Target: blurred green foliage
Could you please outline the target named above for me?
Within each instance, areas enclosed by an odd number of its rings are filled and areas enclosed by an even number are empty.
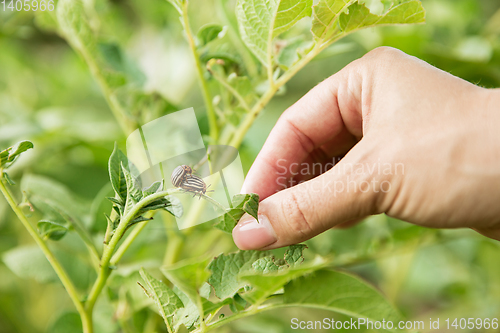
[[[37,148],[25,153],[9,174],[18,184],[22,173],[48,177],[62,184],[74,194],[75,202],[80,207],[92,207],[84,224],[96,232],[105,232],[106,222],[102,213],[110,211],[111,204],[103,200],[111,191],[107,171],[107,161],[116,140],[123,146],[125,137],[84,61],[53,31],[54,17],[49,13],[17,12],[3,11],[0,7],[0,150],[24,139],[31,139]],[[374,283],[412,319],[471,317],[500,318],[500,268],[496,263],[500,255],[500,245],[467,230],[447,231],[428,230],[382,216],[376,216],[348,230],[331,230],[308,242],[309,254],[334,254],[338,264]],[[280,113],[317,83],[368,51],[380,45],[393,46],[473,83],[489,88],[500,87],[500,3],[496,0],[422,0],[427,12],[426,25],[375,28],[358,32],[325,51],[287,84],[286,93],[273,100],[248,133],[240,152],[247,171]],[[101,25],[104,40],[98,49],[111,72],[116,69],[127,73],[128,87],[121,98],[131,98],[136,105],[130,116],[144,122],[170,111],[194,106],[204,135],[208,132],[208,124],[191,57],[174,8],[164,1],[116,0],[112,1],[94,0],[100,21],[91,24]],[[0,333],[71,332],[65,328],[80,324],[67,295],[4,201],[0,200],[0,309]],[[150,311],[137,285],[139,267],[152,268],[161,266],[169,233],[176,233],[164,216],[164,221],[148,225],[124,257],[124,262],[112,278],[108,298],[101,298],[97,305],[95,320],[98,332],[117,332],[117,317],[138,329],[161,321],[160,317]],[[333,316],[330,312],[289,309],[245,319],[225,328],[220,332],[290,332],[290,318],[296,317],[311,320]],[[87,289],[95,274],[86,259],[80,257],[84,244],[69,233],[53,249],[80,289]],[[202,224],[186,239],[180,259],[235,250],[231,238]],[[191,8],[193,31],[211,23],[228,24],[221,11],[220,0],[196,0]],[[17,257],[21,251],[35,251],[34,263],[25,263]],[[47,270],[42,279],[35,280],[29,272]],[[232,50],[218,49],[218,55],[231,59]],[[144,91],[133,90],[134,85],[144,84]],[[234,2],[223,1],[231,13]],[[208,30],[202,38],[211,38]],[[203,243],[203,238],[211,238],[211,242]],[[118,52],[114,45],[118,45],[124,53]]]

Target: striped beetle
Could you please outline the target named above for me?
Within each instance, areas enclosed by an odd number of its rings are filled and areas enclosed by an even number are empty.
[[[187,177],[191,176],[193,172],[192,168],[187,165],[181,165],[177,167],[176,167],[172,173],[171,178],[172,184],[176,187],[181,187],[181,185],[185,180]]]
[[[203,179],[195,175],[191,174],[186,177],[183,182],[181,182],[180,186],[177,186],[188,192],[194,193],[194,195],[199,194],[201,199],[201,194],[206,194],[207,190],[207,189],[210,185],[207,186],[203,180]]]

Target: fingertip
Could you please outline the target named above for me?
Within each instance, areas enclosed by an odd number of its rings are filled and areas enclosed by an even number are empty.
[[[267,217],[264,215],[258,214],[259,221],[246,213],[240,220],[232,232],[234,242],[239,249],[244,250],[254,250],[261,249],[270,245],[277,241],[277,237]]]

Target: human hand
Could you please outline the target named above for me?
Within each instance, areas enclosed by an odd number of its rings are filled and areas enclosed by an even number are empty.
[[[391,48],[378,48],[319,84],[282,114],[248,174],[242,192],[259,194],[262,200],[259,207],[259,223],[246,214],[232,232],[234,240],[239,249],[265,249],[276,248],[304,241],[328,229],[348,221],[380,213],[423,226],[439,228],[470,227],[489,237],[500,240],[500,91],[483,89],[440,70],[418,59]],[[335,157],[343,158],[326,172],[324,167],[336,161]],[[289,184],[300,183],[285,189]]]

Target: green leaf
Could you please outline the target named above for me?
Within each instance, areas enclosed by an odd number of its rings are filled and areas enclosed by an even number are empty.
[[[174,6],[179,13],[180,14],[182,14],[182,6],[186,0],[166,0]]]
[[[41,30],[48,33],[57,33],[58,25],[58,24],[55,13],[56,12],[47,10],[45,11],[38,10],[34,12],[34,22],[37,27]]]
[[[358,0],[320,0],[317,4],[313,6],[313,18],[311,31],[316,40],[326,41],[330,40],[335,33],[339,33],[337,26],[340,13],[346,10],[348,6],[357,1]]]
[[[163,181],[159,181],[152,183],[149,188],[144,189],[142,195],[143,197],[147,197],[149,195],[154,194],[158,192],[163,190]]]
[[[206,45],[216,39],[221,37],[223,36],[220,36],[224,29],[224,27],[218,24],[209,24],[200,28],[199,32],[197,33],[198,47],[202,47]]]
[[[243,210],[247,213],[253,217],[258,220],[258,213],[259,197],[256,193],[253,193],[249,194],[244,194],[246,195],[239,194],[234,196],[236,197],[233,197],[233,203],[234,203],[240,200],[243,204]]]
[[[301,244],[289,246],[284,255],[284,259],[277,259],[273,256],[264,257],[259,259],[252,264],[254,271],[265,274],[300,265],[304,260],[303,256],[303,252],[308,246]]]
[[[344,33],[346,33],[370,26],[389,24],[416,23],[421,23],[425,21],[425,12],[420,1],[416,0],[409,1],[403,2],[392,7],[385,13],[381,15],[377,15],[370,13],[369,9],[364,4],[356,3],[348,7],[348,13],[342,13],[339,20],[340,26]]]
[[[58,222],[46,220],[40,220],[37,224],[38,231],[42,237],[46,239],[50,239],[55,241],[59,240],[65,236],[68,231],[68,227],[65,225]]]
[[[238,294],[237,294],[231,299],[226,299],[232,301],[230,305],[229,306],[232,312],[235,313],[239,312],[245,309],[251,303],[249,303]]]
[[[89,23],[86,16],[82,1],[64,0],[59,0],[56,10],[57,10],[57,19],[62,32],[71,45],[81,53],[84,57],[93,56],[95,57],[96,49],[96,41]]]
[[[257,95],[255,93],[251,82],[248,76],[239,76],[235,73],[231,73],[227,78],[227,82],[242,96],[249,105],[255,100],[257,99]]]
[[[169,204],[163,208],[166,210],[174,216],[178,218],[182,217],[183,213],[183,207],[181,201],[177,197],[173,196],[168,196],[164,199],[169,201]]]
[[[166,196],[168,197],[161,198],[152,202],[141,209],[138,214],[143,214],[149,211],[160,209],[164,209],[176,217],[181,217],[183,214],[183,207],[181,201],[177,197],[173,196]]]
[[[29,141],[21,141],[10,148],[8,159],[9,157],[9,161],[13,161],[13,159],[22,153],[34,147],[33,143]]]
[[[285,253],[284,258],[287,264],[292,267],[292,266],[296,266],[301,264],[304,260],[303,255],[303,251],[308,247],[304,244],[299,244],[295,245],[291,245]]]
[[[27,201],[34,206],[35,210],[42,213],[42,220],[49,221],[63,225],[69,230],[69,224],[76,231],[85,243],[92,244],[92,240],[84,224],[90,220],[89,215],[88,203],[78,198],[68,189],[63,185],[58,183],[51,179],[40,176],[30,175],[25,175],[21,182],[21,187]],[[62,233],[61,229],[58,234]]]
[[[199,290],[209,277],[211,273],[206,269],[208,264],[208,259],[203,260],[193,259],[182,261],[174,265],[161,268],[162,273],[175,285],[191,299],[194,303],[198,303],[199,299]]]
[[[126,215],[133,207],[139,201],[142,199],[142,192],[139,187],[137,181],[130,173],[122,163],[121,168],[125,179],[127,195],[126,197],[124,215]]]
[[[373,321],[385,319],[387,321],[398,322],[401,318],[400,314],[393,307],[377,290],[364,281],[356,277],[349,274],[323,269],[309,275],[300,277],[287,284],[284,289],[284,303],[292,305],[313,307],[330,310],[350,316],[361,318],[367,318]]]
[[[328,261],[318,256],[311,262],[299,266],[295,266],[288,269],[282,269],[272,273],[266,274],[257,274],[250,272],[243,273],[238,276],[243,281],[248,283],[252,286],[251,290],[241,295],[246,300],[254,304],[259,304],[265,300],[269,296],[281,289],[286,284],[290,281],[296,278],[325,267]]]
[[[4,168],[5,169],[11,166],[12,164],[19,155],[28,150],[34,147],[32,142],[28,141],[21,141],[10,147],[0,152],[0,167]]]
[[[115,43],[104,43],[100,42],[96,45],[98,50],[108,65],[115,70],[123,72],[126,70],[125,67],[124,55],[123,55],[119,46]]]
[[[148,221],[153,220],[153,217],[148,218],[141,216],[139,216],[135,218],[128,224],[129,227],[133,225],[144,221]]]
[[[96,43],[97,53],[103,73],[108,79],[108,83],[111,87],[115,87],[117,88],[126,84],[127,83],[142,86],[145,80],[145,75],[130,61],[117,43],[103,42],[100,41]]]
[[[75,50],[77,50],[92,70],[92,73],[105,89],[108,96],[112,92],[128,83],[140,84],[144,77],[141,72],[125,61],[125,58],[116,44],[107,43],[103,43],[99,41],[91,26],[92,17],[89,17],[90,12],[85,10],[82,0],[59,0],[57,7],[57,20],[59,24],[61,34]]]
[[[145,206],[139,211],[139,216],[151,210],[164,209],[176,217],[181,217],[183,213],[182,203],[177,197],[173,196],[166,196],[166,197],[158,199],[152,202]],[[148,196],[162,191],[163,187],[163,181],[158,181],[153,183],[150,187],[142,191],[142,197],[144,198]]]
[[[55,322],[49,328],[48,332],[55,333],[82,333],[83,331],[81,319],[77,313],[73,312],[67,312],[59,316]]]
[[[40,249],[35,245],[23,246],[12,249],[4,253],[2,259],[6,266],[19,277],[23,279],[35,279],[37,282],[42,283],[57,281],[57,276]]]
[[[109,160],[108,165],[109,174],[112,186],[117,196],[125,202],[127,195],[127,187],[126,183],[125,176],[122,169],[122,165],[128,166],[128,158],[124,155],[122,151],[118,149],[116,142],[114,148]]]
[[[68,189],[63,185],[58,183],[51,179],[39,176],[31,175],[25,175],[21,182],[21,187],[27,201],[34,206],[36,210],[42,213],[42,220],[54,222],[67,227],[71,226],[88,246],[93,246],[93,241],[86,227],[90,221],[89,210],[90,204],[78,198]]]
[[[252,269],[252,264],[259,259],[270,255],[270,252],[266,251],[239,251],[239,252],[228,254],[223,254],[215,258],[208,267],[212,274],[208,280],[208,282],[214,289],[216,296],[221,299],[232,297],[243,287],[248,284],[238,280],[238,274],[245,271]]]
[[[194,325],[200,316],[197,306],[192,300],[175,285],[173,289],[184,305],[184,309],[181,309],[175,314],[176,330],[181,323],[189,329],[194,326]],[[209,293],[211,289],[210,285],[205,283],[203,287],[200,288],[200,296],[202,296],[202,301],[204,313],[204,316],[218,312],[224,305],[227,305],[232,301],[229,299],[219,302],[213,303],[206,299],[209,297]],[[203,291],[206,285],[208,289],[208,294],[204,296]]]
[[[288,266],[281,263],[276,263],[274,257],[265,257],[259,259],[252,264],[253,269],[257,272],[259,272],[265,274],[278,271],[287,268]]]
[[[204,299],[203,302],[203,307],[205,315],[211,314],[213,315],[219,311],[223,306],[231,304],[233,300],[229,298],[218,302],[214,303]]]
[[[163,96],[157,92],[145,92],[141,87],[134,83],[122,87],[116,90],[116,97],[121,104],[125,106],[126,110],[132,118],[137,119],[139,124],[145,124],[172,112],[179,110],[179,107],[173,104],[173,102],[168,100]]]
[[[259,196],[253,193],[251,194],[238,194],[234,196],[232,200],[233,208],[229,209],[225,214],[217,218],[218,222],[214,227],[226,232],[231,233],[233,229],[244,214],[247,213],[254,217],[254,218],[259,219],[257,214],[258,210]]]
[[[227,76],[224,66],[221,63],[221,59],[210,59],[207,63],[207,68],[214,78],[221,83],[221,85],[233,95],[236,103],[235,105],[239,105],[243,108],[245,112],[249,111],[251,105],[257,100],[257,96],[254,90],[249,78],[245,76],[239,76],[234,72]],[[239,119],[236,119],[236,124],[238,123]],[[225,111],[228,113],[229,109]],[[233,113],[228,115],[235,115]]]
[[[321,44],[326,44],[335,40],[351,32],[364,28],[378,25],[397,24],[421,23],[425,21],[425,12],[419,0],[410,0],[394,1],[387,11],[380,15],[372,14],[366,6],[354,0],[320,0],[313,8],[313,22],[311,30],[317,42]]]
[[[272,66],[273,50],[273,42],[276,37],[291,28],[301,19],[311,15],[312,0],[297,1],[291,0],[239,0],[237,4],[236,11],[240,33],[244,42],[248,47],[262,63],[265,67]]]
[[[0,167],[5,168],[9,167],[8,166],[8,162],[9,150],[11,149],[10,147],[0,152]]]
[[[188,329],[194,326],[194,325],[200,316],[197,306],[191,299],[176,286],[174,284],[173,290],[185,306],[177,311],[176,312],[174,317],[175,327],[175,331],[182,324]]]
[[[147,296],[154,300],[168,328],[169,332],[174,332],[174,322],[173,317],[176,311],[184,306],[179,297],[166,285],[153,277],[142,268],[140,274],[146,285],[144,288]]]
[[[124,202],[123,202],[119,199],[112,197],[107,197],[107,199],[113,203],[118,206],[123,206],[124,204]]]
[[[282,69],[287,70],[294,64],[306,53],[305,50],[310,49],[313,42],[309,40],[305,40],[304,36],[298,36],[298,37],[284,41],[283,42],[283,46],[279,48],[279,52],[277,58],[277,62]]]
[[[15,183],[10,177],[7,172],[4,171],[3,173],[3,177],[5,181],[7,184],[12,186],[16,184]]]

